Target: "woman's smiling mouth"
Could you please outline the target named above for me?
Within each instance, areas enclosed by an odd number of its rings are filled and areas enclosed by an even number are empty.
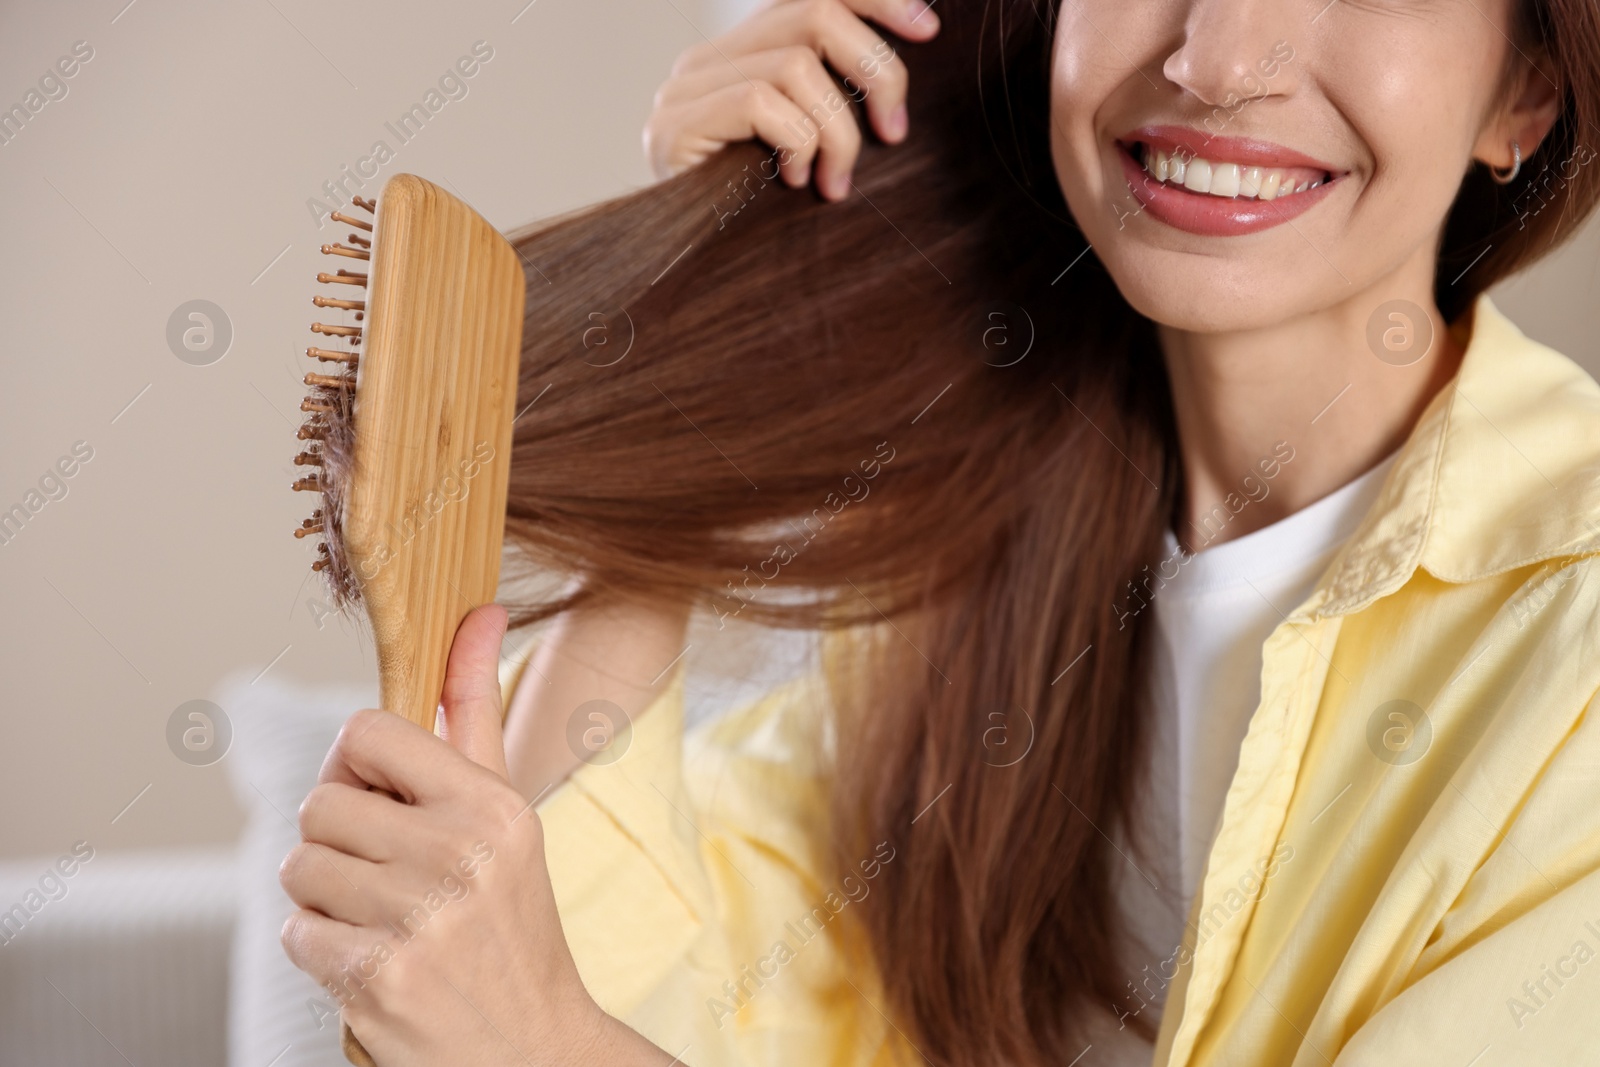
[[[1184,231],[1207,236],[1232,236],[1258,232],[1299,216],[1323,198],[1345,173],[1282,146],[1243,138],[1213,137],[1185,127],[1153,126],[1131,131],[1114,143],[1131,191],[1142,207],[1159,220]]]

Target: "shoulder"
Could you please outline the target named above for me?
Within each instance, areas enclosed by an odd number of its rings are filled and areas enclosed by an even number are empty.
[[[1433,505],[1422,564],[1447,581],[1469,580],[1563,557],[1572,558],[1600,552],[1600,383],[1576,361],[1528,337],[1484,296],[1477,305],[1473,339],[1457,378],[1443,394],[1439,446],[1432,454]]]
[[[1317,615],[1349,615],[1402,588],[1419,568],[1443,583],[1491,591],[1526,577],[1532,568],[1600,554],[1600,383],[1572,359],[1529,338],[1484,295],[1474,306],[1470,337],[1456,376],[1432,398],[1399,452],[1375,503],[1339,555],[1308,610]]]

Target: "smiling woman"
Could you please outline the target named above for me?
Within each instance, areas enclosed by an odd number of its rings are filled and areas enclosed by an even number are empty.
[[[779,1],[683,57],[657,98],[645,145],[668,181],[512,235],[530,270],[520,395],[506,533],[531,561],[575,578],[562,596],[521,606],[515,621],[554,620],[491,701],[492,626],[469,618],[445,702],[451,746],[361,715],[336,750],[334,786],[412,778],[435,792],[406,806],[327,791],[313,821],[329,847],[353,840],[357,817],[384,821],[393,898],[480,835],[504,857],[411,969],[381,977],[349,1022],[374,1052],[558,1055],[564,1063],[833,1064],[1430,1064],[1580,1062],[1600,1040],[1590,998],[1530,994],[1517,983],[1573,953],[1600,911],[1600,661],[1600,387],[1570,360],[1525,338],[1484,292],[1573,233],[1600,197],[1595,171],[1565,166],[1600,122],[1600,6],[1590,0],[1027,2]],[[816,671],[684,736],[686,618],[734,590],[743,619],[829,632]],[[285,884],[307,910],[288,940],[314,971],[367,922],[321,864]],[[885,441],[894,453],[872,485],[745,597],[749,572]],[[847,872],[882,845],[893,850],[871,889],[775,971],[774,945]],[[572,712],[599,699],[621,710],[616,758],[592,759],[566,739]],[[625,358],[585,362],[581,329],[623,308],[636,333]],[[763,192],[729,222],[727,187],[752,172],[823,190]],[[1024,358],[985,359],[996,315],[1034,330]],[[1248,508],[1225,504],[1266,455],[1292,456]],[[1130,584],[1181,553],[1184,570],[1130,614]],[[1020,757],[993,758],[995,719],[1018,713]],[[1537,214],[1524,197],[1550,166],[1562,171]],[[736,999],[747,963],[764,960],[774,977]],[[872,143],[829,100],[861,99]]]

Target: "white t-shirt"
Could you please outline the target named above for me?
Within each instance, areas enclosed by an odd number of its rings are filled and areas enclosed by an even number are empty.
[[[1145,836],[1138,849],[1124,841],[1125,862],[1115,876],[1120,905],[1132,934],[1121,965],[1128,971],[1127,1002],[1114,1009],[1156,1022],[1165,999],[1164,966],[1180,942],[1190,902],[1201,880],[1242,742],[1259,700],[1263,643],[1274,628],[1313,591],[1319,578],[1375,501],[1395,457],[1393,453],[1370,470],[1325,497],[1262,529],[1182,556],[1174,533],[1167,531],[1165,559],[1176,562],[1178,574],[1153,591],[1147,610],[1153,612],[1152,671],[1147,692],[1151,707],[1150,779],[1139,826]],[[1107,1063],[1148,1062],[1149,1048],[1108,1015],[1099,1050],[1111,1055]]]
[[[1260,530],[1195,552],[1152,600],[1156,637],[1156,671],[1152,681],[1157,722],[1176,729],[1178,828],[1182,896],[1187,901],[1198,887],[1236,765],[1238,751],[1259,700],[1263,645],[1273,629],[1311,594],[1321,574],[1370,509],[1395,458],[1393,454],[1362,475],[1319,500]],[[1178,553],[1178,541],[1170,529],[1165,536],[1168,555]]]

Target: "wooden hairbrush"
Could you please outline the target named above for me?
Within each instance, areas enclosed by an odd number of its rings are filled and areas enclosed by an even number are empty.
[[[323,536],[312,568],[322,573],[337,608],[364,607],[378,657],[380,706],[433,731],[451,644],[460,623],[473,608],[494,601],[499,575],[522,335],[525,280],[519,256],[507,240],[461,200],[415,175],[397,174],[386,182],[376,202],[356,197],[353,203],[373,220],[336,212],[330,217],[353,227],[348,244],[323,244],[321,252],[369,264],[369,274],[346,270],[316,275],[340,295],[313,297],[315,306],[344,312],[349,324],[312,323],[311,331],[346,345],[343,349],[310,346],[306,354],[325,366],[304,376],[311,391],[301,406],[309,415],[297,434],[307,445],[294,462],[317,469],[294,482],[293,489],[321,493],[322,505],[294,534]],[[342,1048],[350,1062],[369,1067],[374,1063],[347,1026],[342,1027]]]

